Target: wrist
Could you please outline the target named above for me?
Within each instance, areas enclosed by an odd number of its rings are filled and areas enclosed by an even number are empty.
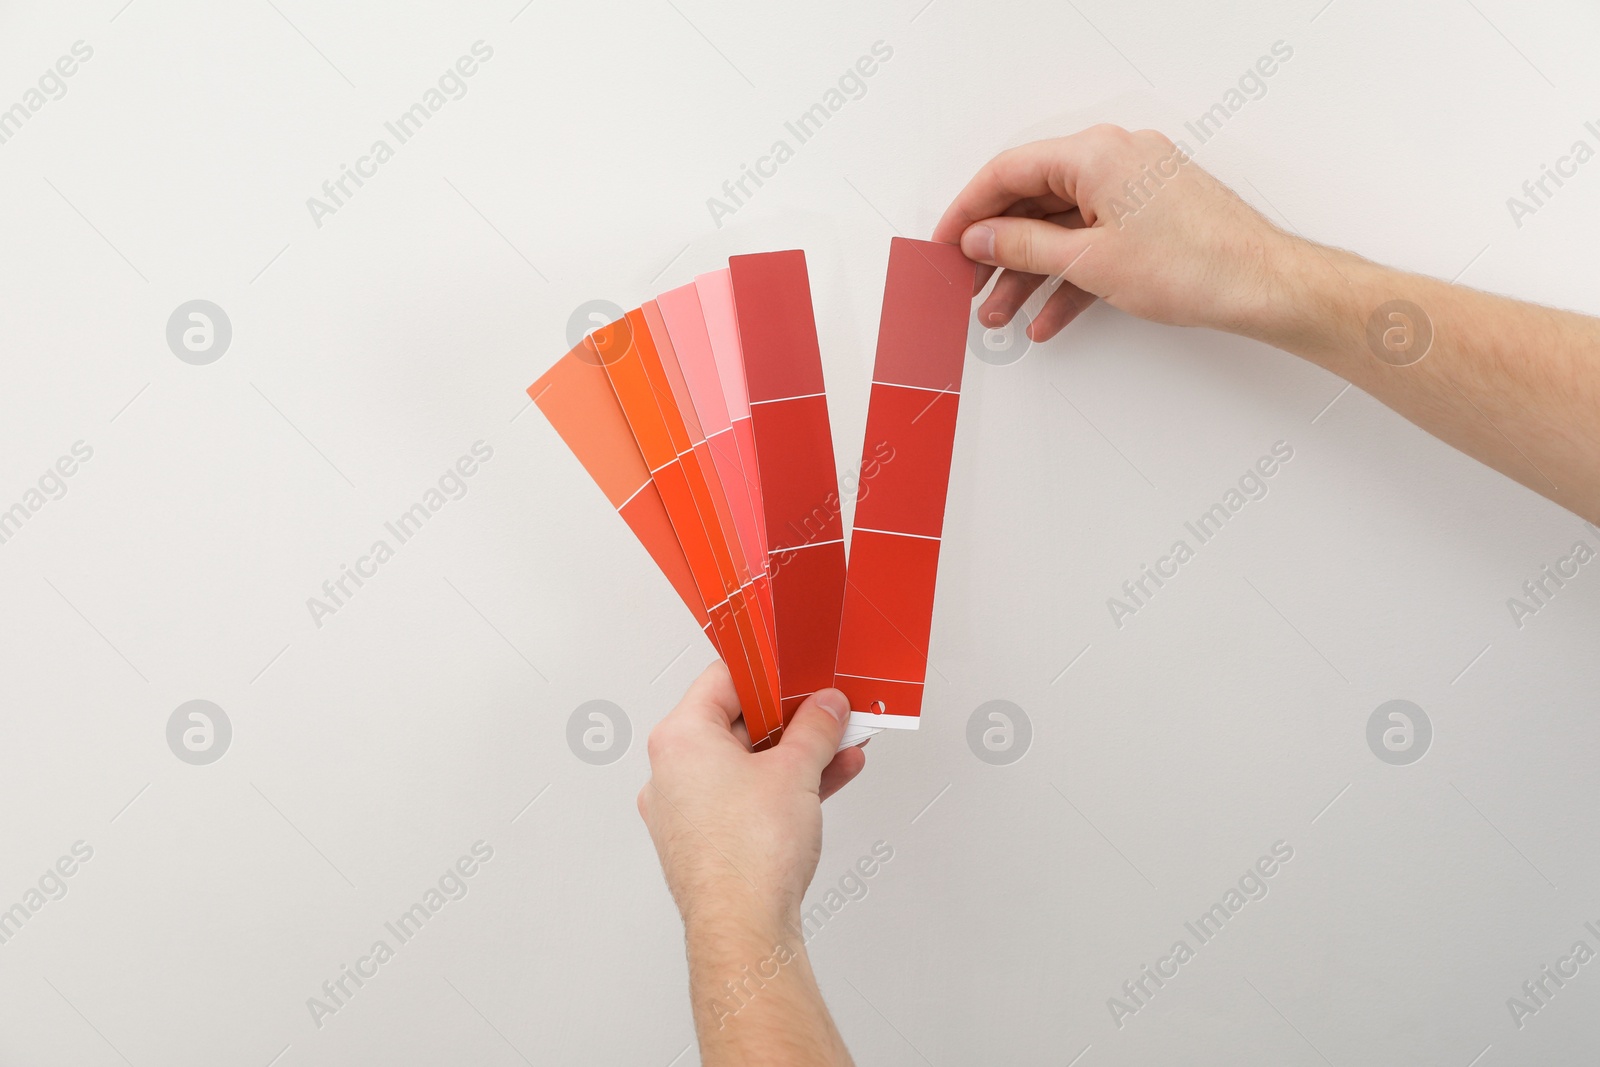
[[[1250,252],[1259,258],[1247,291],[1228,312],[1229,320],[1216,324],[1217,328],[1283,347],[1280,339],[1304,329],[1303,322],[1308,313],[1307,296],[1317,290],[1312,278],[1316,271],[1314,247],[1307,241],[1280,231],[1272,231],[1262,243]]]
[[[777,1065],[850,1064],[851,1059],[829,1017],[805,948],[803,932],[799,926],[775,931],[765,919],[751,924],[730,915],[719,920],[706,913],[686,923],[691,1002],[704,1064],[761,1063]]]
[[[692,944],[750,946],[765,944],[769,947],[778,940],[795,938],[800,930],[797,908],[762,899],[747,885],[742,890],[731,888],[696,894],[693,900],[684,901],[681,910],[687,937]]]
[[[696,1009],[708,1011],[717,1018],[717,1026],[720,1030],[729,1004],[738,1009],[757,992],[786,976],[811,975],[802,927],[769,916],[709,908],[685,914],[685,943],[692,985],[696,991]]]
[[[1231,331],[1277,347],[1326,366],[1331,353],[1355,351],[1360,346],[1366,320],[1357,307],[1364,306],[1362,294],[1371,288],[1370,272],[1381,269],[1356,255],[1285,234],[1282,240],[1269,249],[1264,258],[1265,281],[1259,295]]]

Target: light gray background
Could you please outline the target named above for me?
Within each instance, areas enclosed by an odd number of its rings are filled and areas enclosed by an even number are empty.
[[[1182,132],[1279,39],[1295,54],[1197,157],[1283,225],[1389,262],[1497,291],[1600,313],[1600,161],[1518,228],[1505,202],[1600,119],[1600,13],[1576,2],[974,3],[969,0],[763,5],[671,0],[619,4],[99,1],[5,6],[0,16],[0,108],[81,39],[95,55],[0,151],[4,388],[0,395],[0,507],[10,506],[78,439],[94,456],[1,550],[0,909],[81,839],[95,855],[0,953],[0,1061],[12,1065],[693,1063],[680,930],[634,807],[648,730],[712,655],[685,612],[521,390],[564,350],[568,315],[592,298],[630,306],[744,251],[807,249],[841,466],[858,456],[889,237],[924,236],[963,181],[999,148],[1104,120]],[[1147,325],[1100,306],[1012,367],[969,361],[949,507],[924,728],[876,740],[865,777],[830,803],[819,891],[882,839],[895,857],[811,944],[826,996],[862,1064],[1570,1064],[1596,1054],[1600,963],[1591,963],[1519,1031],[1505,1001],[1600,921],[1597,563],[1519,630],[1505,605],[1525,580],[1593,534],[1572,516],[1451,451],[1327,374],[1246,340]],[[1104,603],[1280,439],[1295,458],[1138,616],[1117,630]],[[479,439],[494,457],[337,615],[314,627],[305,603]],[[315,226],[305,203],[480,38],[494,57],[340,212]],[[1279,839],[1295,858],[1120,1030],[1106,1003]],[[305,1004],[480,838],[495,857],[320,1030]],[[720,230],[705,204],[880,39],[893,59]],[[632,720],[633,746],[608,766],[581,763],[566,746],[567,716],[590,699],[614,700]],[[1402,697],[1432,717],[1432,751],[1410,767],[1384,764],[1366,747],[1367,716]],[[166,745],[167,717],[191,699],[214,700],[232,720],[231,750],[210,766],[181,762]],[[1020,762],[992,767],[967,749],[968,715],[997,698],[1026,709],[1034,741]],[[200,298],[227,310],[232,348],[209,367],[179,361],[164,340],[172,309]]]

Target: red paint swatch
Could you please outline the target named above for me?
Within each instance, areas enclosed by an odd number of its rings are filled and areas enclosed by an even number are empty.
[[[938,563],[975,268],[954,246],[897,238],[892,241],[881,318],[838,643],[834,685],[850,697],[853,724],[914,729],[919,724]]]
[[[783,716],[785,722],[807,695],[833,684],[845,574],[845,558],[840,501],[820,356],[804,252],[793,250],[731,257],[729,265],[761,491],[774,605]]]

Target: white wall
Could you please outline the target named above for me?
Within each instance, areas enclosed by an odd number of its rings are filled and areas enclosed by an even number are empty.
[[[712,654],[682,608],[521,390],[565,349],[568,316],[588,300],[632,304],[746,250],[808,250],[841,463],[858,455],[888,237],[923,235],[974,168],[1003,146],[1105,120],[1182,132],[1278,40],[1294,55],[1196,156],[1261,208],[1305,234],[1417,270],[1552,304],[1600,313],[1600,161],[1518,227],[1505,201],[1580,138],[1600,146],[1598,14],[1585,4],[1500,0],[989,3],[746,5],[707,0],[427,4],[96,0],[8,6],[0,15],[0,108],[81,40],[94,54],[0,149],[4,388],[0,393],[0,507],[9,507],[80,440],[93,454],[0,550],[4,746],[0,746],[0,909],[17,902],[79,840],[94,854],[0,951],[0,1060],[12,1064],[693,1063],[680,932],[633,801],[647,770],[642,738]],[[923,731],[877,739],[866,776],[831,803],[816,896],[881,840],[895,857],[811,944],[826,995],[862,1064],[1567,1064],[1594,1046],[1600,963],[1590,963],[1518,1030],[1505,1001],[1600,923],[1597,801],[1600,568],[1592,564],[1519,629],[1506,606],[1525,580],[1597,533],[1291,357],[1232,337],[1154,327],[1099,307],[1013,365],[968,364]],[[1105,602],[1280,440],[1294,458],[1138,615],[1115,628]],[[706,203],[879,40],[894,54],[837,116],[719,229]],[[494,452],[453,500],[319,628],[305,604],[479,440]],[[314,221],[306,203],[480,39],[494,56],[335,213]],[[1419,704],[1434,728],[1425,759],[1393,767],[1367,747],[1367,719],[1391,698]],[[634,743],[608,766],[580,763],[565,743],[568,716],[593,698],[624,708]],[[1010,766],[980,762],[965,740],[974,709],[999,698],[1025,709],[1032,747]],[[167,318],[194,298],[225,309],[233,341],[215,363],[190,366],[168,349]],[[168,718],[194,698],[221,706],[233,732],[223,759],[194,767],[168,749]],[[383,928],[480,840],[494,855],[409,944]],[[1280,840],[1294,855],[1207,945],[1184,930]],[[318,1029],[306,1001],[383,937],[395,957]],[[1106,1002],[1182,937],[1196,955],[1119,1029]]]

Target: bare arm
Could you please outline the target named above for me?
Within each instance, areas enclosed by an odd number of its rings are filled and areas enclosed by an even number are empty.
[[[1300,355],[1348,380],[1437,437],[1592,522],[1600,520],[1600,320],[1522,302],[1383,267],[1348,253],[1299,243],[1286,300],[1239,331]]]
[[[1600,521],[1600,320],[1483,293],[1395,270],[1285,234],[1195,164],[1160,133],[1104,127],[1007,151],[984,167],[949,207],[933,238],[960,243],[969,257],[1005,270],[978,313],[985,324],[1002,325],[1048,277],[1064,279],[1029,327],[1035,341],[1052,336],[1097,298],[1144,318],[1171,324],[1209,326],[1262,340],[1306,358],[1352,382],[1437,437],[1591,521]]]
[[[728,909],[717,920],[686,924],[692,1005],[703,1064],[709,1067],[758,1063],[781,1065],[824,1065],[844,1067],[853,1063],[823,1000],[798,930],[771,925]]]
[[[666,880],[683,916],[690,976],[690,995],[703,1065],[717,1067],[748,1064],[845,1066],[853,1063],[824,1003],[806,953],[800,921],[800,902],[818,864],[821,844],[821,801],[855,777],[866,762],[859,746],[836,753],[848,716],[848,700],[836,690],[820,690],[801,705],[776,748],[752,753],[740,733],[738,700],[726,668],[720,661],[711,665],[649,737],[652,777],[639,794],[638,805],[659,854]]]

